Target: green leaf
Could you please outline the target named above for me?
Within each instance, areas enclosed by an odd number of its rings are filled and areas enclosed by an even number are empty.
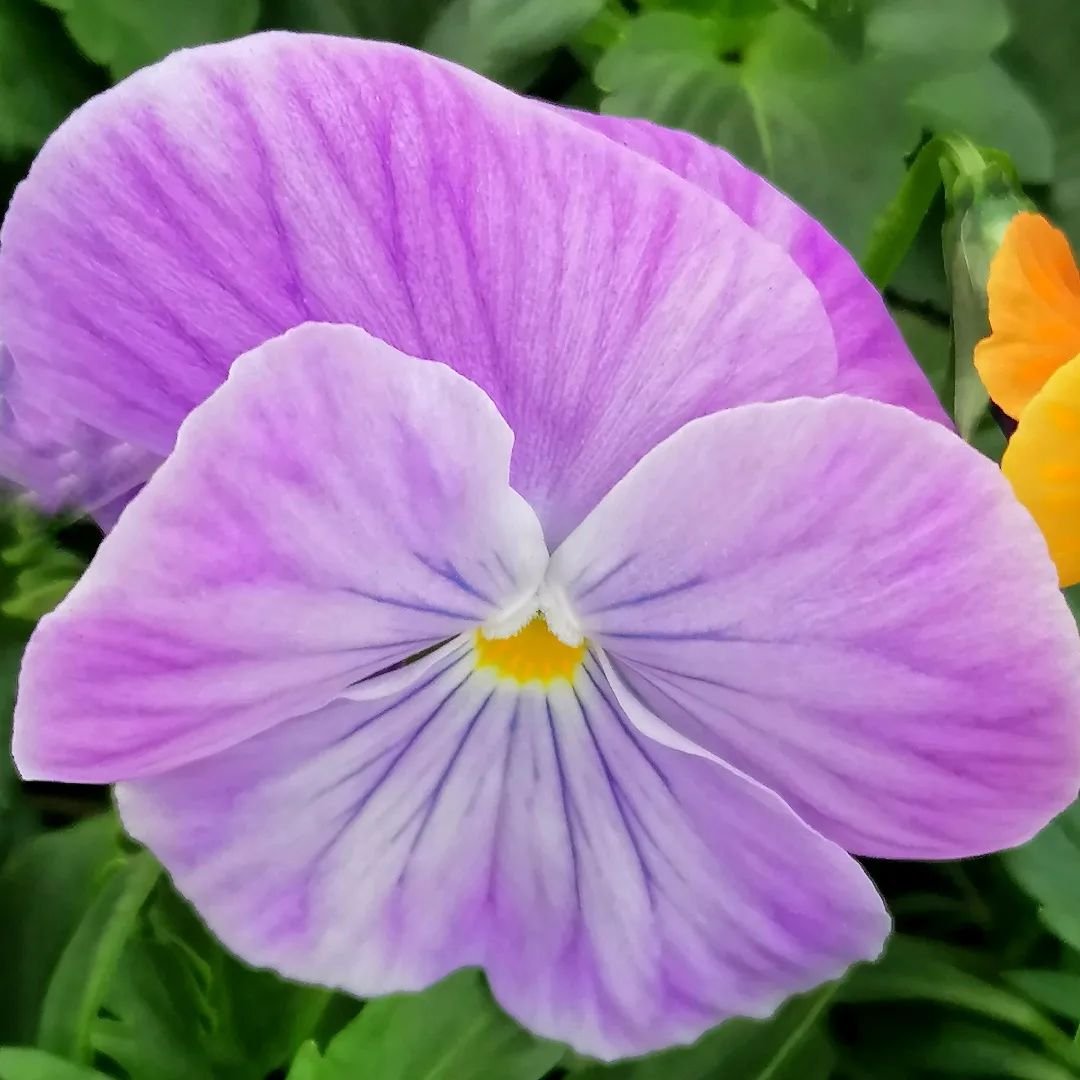
[[[18,1047],[0,1047],[0,1080],[105,1080],[104,1075],[91,1069],[72,1064],[42,1050]]]
[[[1037,182],[1050,176],[1054,144],[1049,126],[1027,92],[991,56],[1006,36],[1009,24],[1005,0],[875,0],[870,5],[862,47],[843,49],[827,30],[830,18],[808,16],[805,4],[791,0],[788,6],[762,16],[733,21],[709,12],[647,11],[623,26],[621,35],[596,65],[595,80],[606,92],[603,111],[644,117],[693,132],[728,149],[750,166],[764,173],[820,219],[852,252],[864,253],[874,223],[904,178],[904,161],[925,128],[943,134],[955,129],[1012,153],[1026,179]]]
[[[213,1052],[208,1049],[213,1021],[205,1000],[207,986],[189,959],[180,950],[145,937],[141,928],[140,935],[129,940],[118,962],[111,985],[90,1034],[93,1049],[122,1068],[130,1077],[152,1077],[156,1080],[186,1080],[191,1077],[212,1075]]]
[[[1046,1011],[1059,1015],[1075,1024],[1080,1024],[1080,974],[1048,970],[1020,970],[1005,973],[1005,980]]]
[[[355,1080],[359,1075],[384,1080],[539,1080],[564,1056],[564,1047],[533,1037],[498,1009],[478,972],[470,969],[455,973],[423,993],[396,995],[368,1002],[357,1018],[332,1040],[319,1063],[310,1048],[305,1047],[289,1075],[291,1080]]]
[[[975,142],[993,146],[1008,154],[1025,180],[1032,183],[1047,183],[1052,179],[1054,159],[1054,136],[1048,122],[1027,92],[995,62],[986,60],[972,68],[951,72],[917,86],[907,100],[915,114],[928,128],[939,131],[958,130]]]
[[[61,14],[69,34],[86,56],[109,70],[115,80],[180,48],[240,36],[254,30],[258,16],[258,0],[42,0]]]
[[[174,891],[162,883],[141,913],[136,929],[127,940],[91,1031],[92,1047],[133,1077],[152,1077],[156,1080],[185,1080],[197,1076],[212,1076],[217,1080],[245,1080],[266,1075],[287,1064],[304,1041],[311,1036],[332,995],[324,989],[285,982],[269,971],[255,971],[228,954]]]
[[[848,1052],[844,1064],[853,1067],[842,1076],[870,1080],[941,1080],[945,1077],[957,1077],[968,1080],[980,1077],[1017,1080],[1076,1080],[1077,1072],[1032,1046],[1020,1034],[956,1014],[928,1012],[918,1015],[888,1006],[877,1015],[858,1018],[857,1042]]]
[[[740,51],[757,36],[763,17],[772,14],[780,5],[780,0],[645,0],[640,5],[645,9],[676,11],[701,17],[708,21],[709,29],[704,36],[715,43],[718,53]]]
[[[734,1080],[826,1080],[832,1075],[833,1053],[825,1029],[826,1010],[839,987],[834,985],[789,1000],[771,1019],[763,1021],[739,1019],[731,1020],[708,1033],[692,1046],[667,1051],[635,1061],[606,1066],[599,1065],[574,1074],[574,1080]]]
[[[315,1042],[309,1040],[303,1044],[293,1061],[285,1080],[319,1080],[323,1060]]]
[[[0,872],[0,1019],[0,1043],[29,1044],[35,1041],[41,1005],[55,968],[85,910],[100,887],[106,866],[117,857],[119,834],[115,819],[106,813],[71,827],[34,837],[17,847]]]
[[[1002,857],[1009,872],[1021,887],[1039,906],[1039,916],[1052,933],[1074,948],[1080,949],[1080,803],[1074,803],[1027,843],[1004,853]]]
[[[56,606],[73,586],[85,568],[83,560],[60,545],[56,536],[63,523],[62,519],[49,519],[24,502],[15,501],[4,508],[3,539],[0,543],[0,615],[12,621],[21,621],[26,634],[26,624],[35,623]]]
[[[148,852],[141,852],[117,865],[93,900],[58,962],[43,1003],[37,1043],[44,1049],[81,1063],[92,1061],[91,1026],[104,1000],[124,946],[134,932],[138,917],[160,875],[160,867]]]
[[[976,59],[986,56],[1006,40],[1011,29],[1006,0],[893,0],[875,0],[869,6],[865,31],[866,47],[871,50],[908,58],[917,63],[931,59],[955,68],[966,59]]]
[[[262,1071],[269,1072],[289,1062],[303,1042],[312,1035],[332,997],[332,993],[326,989],[286,982],[270,971],[252,969],[218,947],[214,953],[210,953],[213,991],[211,1002],[218,1016],[222,1018],[221,1035],[227,1028],[232,1047],[232,1059],[241,1074],[246,1063],[256,1063]]]
[[[813,21],[785,8],[759,21],[757,35],[745,46],[739,62],[725,60],[715,24],[678,13],[650,12],[631,22],[619,43],[606,53],[594,73],[598,83],[609,92],[602,109],[622,115],[639,115],[696,133],[731,150],[748,165],[763,172],[828,225],[846,246],[861,252],[876,218],[904,177],[904,156],[916,141],[920,128],[903,103],[908,86],[896,68],[851,61]]]
[[[425,37],[423,48],[481,72],[523,86],[535,69],[533,61],[568,41],[602,11],[604,0],[451,0]]]
[[[25,641],[19,640],[9,642],[0,638],[0,747],[4,747],[0,754],[0,867],[12,845],[30,832],[34,823],[34,816],[25,804],[20,783],[7,749],[11,744],[13,712],[18,673]]]
[[[754,19],[773,12],[777,7],[780,0],[639,0],[640,6],[646,9],[674,10],[721,19]]]
[[[605,104],[605,111],[644,116],[659,120],[666,117],[671,126],[691,126],[685,122],[684,109],[689,105],[687,88],[707,96],[714,82],[721,93],[732,93],[739,88],[734,65],[722,65],[717,55],[717,26],[708,19],[695,17],[685,12],[649,12],[622,24],[619,37],[597,65],[594,74],[597,84],[610,95]],[[699,123],[702,128],[708,121],[708,110],[702,107]]]
[[[1080,244],[1080,94],[1076,93],[1077,44],[1080,40],[1080,5],[1074,0],[1010,0],[1014,34],[1002,52],[1003,62],[1030,91],[1049,121],[1056,140],[1054,183],[1051,195],[1051,210],[1069,234],[1075,246]]]
[[[1038,1041],[1059,1060],[1080,1066],[1080,1052],[1064,1034],[1034,1006],[1010,990],[987,980],[962,966],[958,953],[934,942],[896,935],[891,940],[882,959],[876,963],[857,968],[844,984],[843,997],[846,1002],[886,1002],[919,1001],[969,1012],[1022,1032]]]
[[[0,0],[0,157],[36,150],[52,130],[78,105],[98,89],[94,72],[57,31],[55,17],[40,8],[34,0]]]
[[[298,0],[263,0],[264,25],[302,31],[360,37],[417,44],[443,5],[442,0]]]
[[[910,1039],[905,1058],[906,1064],[921,1074],[926,1071],[936,1075],[956,1076],[968,1080],[977,1077],[1010,1078],[1014,1080],[1075,1080],[1078,1072],[1060,1064],[1003,1032],[972,1024],[965,1025],[955,1024],[937,1032],[932,1037]]]

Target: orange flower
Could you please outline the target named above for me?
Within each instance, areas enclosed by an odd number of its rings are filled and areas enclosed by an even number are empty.
[[[1065,236],[1040,215],[1022,212],[1011,221],[991,265],[988,288],[991,335],[976,346],[974,364],[992,399],[1019,423],[1002,458],[1002,469],[1019,498],[1040,525],[1064,586],[1080,582],[1080,271]]]

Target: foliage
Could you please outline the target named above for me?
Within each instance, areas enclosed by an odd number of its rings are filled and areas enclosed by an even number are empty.
[[[792,7],[762,3],[748,5],[671,5],[707,10],[708,14],[651,10],[628,22],[596,68],[597,82],[608,92],[601,106],[606,111],[642,116],[698,133],[733,150],[744,161],[773,178],[831,228],[854,252],[862,253],[874,221],[903,177],[905,155],[915,146],[923,129],[946,131],[957,128],[1013,154],[1027,180],[1047,181],[1052,168],[1052,138],[1046,121],[1008,73],[991,56],[1010,31],[1004,0],[951,0],[874,0],[865,10],[862,31],[854,46],[831,33],[827,19],[812,20]]]
[[[837,989],[834,984],[790,1000],[769,1021],[734,1020],[708,1033],[692,1046],[659,1053],[641,1062],[592,1067],[575,1074],[575,1080],[665,1080],[671,1076],[687,1080],[709,1080],[714,1077],[727,1076],[756,1080],[826,1080],[832,1073],[836,1058],[821,1020]]]
[[[564,1057],[564,1047],[532,1037],[497,1009],[478,972],[464,969],[424,993],[396,995],[373,1001],[332,1039],[323,1054],[313,1043],[306,1043],[289,1074],[290,1080],[350,1080],[360,1068],[364,1074],[391,1080],[410,1080],[417,1075],[434,1080],[480,1080],[497,1075],[502,1080],[534,1080],[545,1075]]]
[[[85,98],[102,87],[104,80],[98,78],[91,65],[83,61],[74,46],[59,32],[52,17],[33,0],[0,0],[0,156],[11,156],[36,149],[65,116]]]
[[[111,75],[118,79],[145,65],[158,60],[176,48],[238,36],[254,30],[258,11],[257,0],[187,0],[181,5],[166,0],[144,0],[137,4],[127,0],[45,0],[49,5],[62,14],[70,36],[88,58],[107,68]]]
[[[91,93],[178,48],[269,27],[379,37],[427,48],[541,97],[681,126],[729,149],[812,209],[859,257],[886,293],[900,326],[967,438],[995,457],[1004,441],[970,372],[970,351],[987,326],[981,287],[995,229],[1026,197],[1049,209],[1080,242],[1080,97],[1072,90],[1080,40],[1078,0],[353,0],[0,0],[0,200],[5,197],[49,132]],[[957,864],[881,864],[870,867],[896,917],[898,932],[881,961],[787,1004],[769,1021],[731,1020],[694,1044],[640,1060],[610,1064],[588,1061],[525,1032],[497,1008],[479,972],[459,972],[428,991],[365,1003],[253,970],[222,949],[147,854],[129,844],[102,790],[23,784],[0,754],[0,1080],[344,1080],[358,1075],[371,1080],[926,1080],[948,1076],[1064,1080],[1080,1076],[1080,807],[1075,806],[1031,842],[1005,855]],[[67,520],[47,520],[18,500],[0,508],[0,725],[8,738],[18,659],[34,622],[60,601],[93,549],[93,531]]]
[[[1049,201],[1052,211],[1069,233],[1074,243],[1080,242],[1080,98],[1067,90],[1067,81],[1075,70],[1076,43],[1080,36],[1080,7],[1071,0],[1010,0],[1016,31],[1004,46],[1003,57],[1030,91],[1051,126],[1055,142],[1055,160]]]

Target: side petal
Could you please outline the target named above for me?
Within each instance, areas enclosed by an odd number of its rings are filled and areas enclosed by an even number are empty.
[[[1030,512],[1042,531],[1057,569],[1062,588],[1080,582],[1080,360],[1080,355],[1055,371],[1026,407],[1022,420],[1007,446],[1001,465],[1018,498]]]
[[[801,207],[724,150],[686,132],[664,128],[645,120],[571,111],[567,114],[582,124],[659,163],[718,199],[767,239],[785,249],[818,290],[832,327],[838,359],[834,390],[902,406],[918,414],[951,426],[950,420],[878,294],[847,250]]]
[[[183,424],[175,451],[123,515],[71,595],[39,625],[26,651],[15,718],[15,757],[24,777],[106,782],[168,768],[227,746],[282,720],[321,707],[361,679],[512,609],[534,593],[548,558],[535,515],[506,482],[513,435],[483,392],[444,366],[407,357],[356,328],[311,324],[268,343],[239,361],[225,386]]]
[[[691,417],[747,401],[829,393],[836,385],[832,334],[816,290],[789,257],[692,184],[576,123],[437,58],[392,45],[321,36],[267,34],[175,54],[87,103],[51,137],[13,201],[4,224],[0,262],[0,323],[21,366],[56,400],[99,429],[166,455],[182,418],[219,384],[236,356],[305,320],[356,324],[407,354],[449,364],[488,392],[516,434],[512,481],[536,510],[554,544],[643,453]]]
[[[529,1028],[600,1058],[634,1055],[689,1040],[731,1015],[767,1015],[789,994],[838,976],[851,962],[876,956],[890,925],[879,896],[854,860],[806,827],[777,797],[722,765],[662,746],[640,735],[615,702],[594,659],[587,659],[573,683],[519,685],[478,670],[468,642],[447,646],[439,661],[408,692],[387,702],[340,702],[177,771],[118,786],[118,800],[127,829],[154,850],[218,936],[248,962],[365,997],[423,987],[462,965],[481,965],[499,1002]]]
[[[81,422],[34,401],[18,372],[10,352],[0,343],[0,478],[22,489],[45,514],[76,509],[93,515],[105,529],[112,527],[120,511],[161,462],[159,456],[113,438]]]
[[[988,288],[991,335],[977,345],[974,356],[975,367],[992,399],[1010,416],[1019,420],[1028,404],[1052,374],[1080,352],[1080,272],[1065,235],[1036,213],[1020,213],[1010,222],[991,265]]]
[[[813,827],[853,852],[886,857],[949,858],[994,850],[1024,841],[1076,796],[1080,779],[1080,641],[1037,529],[993,464],[944,429],[899,409],[848,397],[749,406],[695,421],[650,453],[608,496],[552,557],[545,602],[568,611],[642,701],[680,732],[777,792]]]

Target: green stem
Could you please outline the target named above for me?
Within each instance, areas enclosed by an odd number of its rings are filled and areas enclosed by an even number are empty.
[[[896,272],[914,241],[938,191],[942,187],[941,156],[942,149],[938,139],[933,139],[920,150],[908,171],[899,192],[875,225],[862,262],[862,270],[879,291],[884,289]]]
[[[934,137],[919,150],[906,175],[900,190],[875,225],[862,262],[863,272],[879,290],[884,289],[898,269],[913,243],[938,191],[943,187],[948,195],[960,177],[970,177],[982,174],[989,164],[985,155],[975,144],[961,136],[949,135]]]

